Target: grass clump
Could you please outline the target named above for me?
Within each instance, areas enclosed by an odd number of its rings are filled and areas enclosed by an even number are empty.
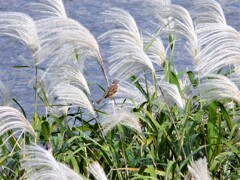
[[[2,105],[0,109],[0,175],[1,179],[150,179],[196,179],[200,180],[215,179],[240,179],[239,120],[239,109],[240,95],[239,86],[240,36],[239,32],[227,24],[220,4],[213,0],[194,3],[192,19],[188,11],[180,6],[172,4],[168,1],[149,4],[150,15],[155,17],[157,25],[153,32],[149,31],[142,36],[133,17],[125,10],[114,8],[103,13],[106,22],[115,25],[115,29],[110,30],[99,37],[99,42],[108,42],[110,55],[108,59],[109,69],[109,76],[120,80],[118,93],[112,101],[105,100],[102,104],[96,105],[96,99],[92,98],[91,84],[86,81],[84,71],[86,61],[96,60],[104,79],[109,87],[109,80],[97,40],[81,23],[67,17],[62,1],[53,1],[45,0],[40,3],[30,4],[33,9],[40,11],[40,19],[33,20],[27,15],[19,13],[0,13],[0,34],[16,38],[29,48],[33,54],[33,66],[27,66],[35,70],[33,84],[35,92],[33,117],[29,121],[23,107],[11,96],[7,86],[0,84],[0,94]],[[185,48],[191,56],[193,64],[192,71],[177,72],[173,57],[177,40],[183,37],[186,42]],[[38,103],[43,105],[45,109],[45,115],[39,115]],[[162,39],[167,37],[168,41],[166,50]],[[98,84],[98,90],[107,91],[102,85]]]

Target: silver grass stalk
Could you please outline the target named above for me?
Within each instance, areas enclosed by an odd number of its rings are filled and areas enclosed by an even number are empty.
[[[236,84],[227,77],[222,75],[209,75],[208,78],[206,78],[203,80],[202,81],[198,87],[198,89],[200,93],[202,98],[206,99],[209,101],[219,100],[223,100],[230,99],[240,103],[240,92]]]
[[[7,132],[7,131],[12,130],[18,129],[23,132],[28,132],[35,137],[35,132],[31,125],[28,121],[23,115],[23,114],[16,109],[11,107],[4,106],[0,106],[0,136],[1,136]]]
[[[124,105],[127,103],[128,106],[132,107],[132,103],[136,103],[134,105],[140,104],[146,101],[146,99],[142,93],[135,87],[133,83],[130,83],[126,81],[121,81],[121,85],[119,87],[119,91],[116,98],[116,102],[122,103],[126,98],[127,100]],[[132,100],[134,102],[129,102],[128,99]]]
[[[114,112],[108,116],[104,116],[100,123],[103,129],[103,134],[105,135],[116,126],[118,125],[122,125],[130,127],[134,129],[139,133],[141,133],[142,132],[140,123],[139,122],[139,121],[133,113],[132,115],[132,113],[120,108],[116,108]]]
[[[40,42],[42,47],[39,54],[40,64],[49,59],[55,63],[60,60],[61,62],[69,60],[69,58],[76,56],[77,53],[79,61],[83,61],[89,56],[94,58],[100,63],[102,63],[102,59],[100,53],[99,47],[97,42],[93,35],[92,35],[88,29],[78,22],[72,19],[68,18],[59,18],[61,17],[55,18],[49,18],[37,21],[37,25],[39,36]]]
[[[132,16],[127,12],[121,9],[115,8],[104,13],[106,17],[106,21],[113,24],[118,25],[119,28],[114,29],[110,30],[98,38],[102,41],[110,40],[110,53],[113,55],[109,59],[110,64],[110,69],[109,74],[117,78],[122,79],[128,78],[130,75],[138,73],[145,69],[149,69],[154,71],[154,69],[151,61],[144,51],[143,48],[143,41],[140,34],[137,26]]]
[[[119,43],[111,47],[111,51],[113,55],[109,58],[110,66],[109,70],[110,68],[109,74],[119,79],[124,79],[129,78],[130,75],[135,75],[133,74],[141,73],[143,69],[144,70],[151,69],[149,70],[155,71],[151,61],[147,55],[143,50],[136,46],[128,45],[123,43],[121,44]]]
[[[205,156],[203,159],[198,159],[198,160],[193,162],[191,166],[189,164],[188,166],[188,170],[190,174],[190,175],[185,177],[185,180],[192,180],[190,179],[194,178],[194,180],[211,180],[210,174],[208,170],[207,161]]]
[[[186,48],[189,52],[192,57],[196,57],[200,50],[200,48],[198,44],[198,40],[191,17],[188,11],[184,8],[178,5],[172,5],[174,4],[168,5],[162,5],[158,3],[154,2],[151,2],[149,8],[149,12],[155,16],[158,21],[159,25],[162,29],[163,32],[167,33],[168,36],[170,33],[176,36],[182,36],[186,38],[187,39]]]
[[[61,83],[63,83],[70,84],[74,86],[79,87],[83,90],[90,94],[90,91],[86,80],[80,69],[79,65],[76,63],[70,62],[66,62],[68,63],[61,64],[54,66],[48,68],[47,72],[44,73],[44,75],[42,75],[42,77],[45,83],[45,86],[47,86],[47,89],[54,89],[54,87]]]
[[[107,180],[107,177],[103,169],[100,164],[96,161],[92,163],[89,165],[88,171],[96,178],[94,179],[101,180]]]
[[[106,23],[110,23],[119,27],[121,28],[117,29],[110,30],[105,33],[99,37],[100,40],[104,40],[109,38],[111,41],[118,42],[118,41],[123,42],[129,43],[142,49],[143,49],[143,43],[142,38],[139,31],[136,23],[133,17],[127,11],[117,8],[111,8],[113,9],[104,12],[103,15],[105,15],[105,21]]]
[[[29,9],[30,7],[32,12],[33,11],[37,13],[38,15],[37,19],[38,18],[42,18],[55,17],[67,17],[66,13],[62,0],[42,0],[38,3],[29,3]]]
[[[22,160],[21,161],[21,168],[26,170],[26,177],[31,180],[43,180],[47,179],[54,180],[58,179],[59,180],[81,180],[85,179],[83,178],[68,167],[65,165],[61,163],[56,161],[52,154],[46,150],[35,144],[30,144],[32,145],[26,146],[24,147],[21,153],[24,155]]]
[[[27,15],[22,13],[12,12],[0,12],[0,36],[9,36],[15,38],[28,47],[32,52],[35,57],[37,52],[38,51],[39,45],[37,32],[35,24],[31,17]],[[36,62],[36,58],[34,58],[35,60],[35,64]]]
[[[171,4],[171,0],[146,0],[146,2],[159,4],[160,5],[170,5]]]
[[[58,106],[60,106],[60,110],[62,105],[63,106],[74,107],[81,107],[86,109],[93,115],[95,115],[95,112],[91,104],[91,103],[83,91],[77,87],[76,87],[72,85],[62,83],[56,86],[55,86],[52,92],[53,93],[49,95],[53,97],[54,97],[55,94],[57,96],[57,100],[54,102],[53,103]],[[66,107],[62,107],[64,108]]]
[[[10,88],[2,83],[2,81],[0,81],[0,97],[2,104],[0,105],[5,106],[11,106],[12,102],[12,98]]]
[[[148,56],[152,61],[155,64],[162,67],[164,63],[166,60],[166,53],[165,48],[162,41],[160,37],[156,37],[152,35],[149,33],[148,32],[144,38],[144,41],[146,45],[145,47],[149,45],[151,46],[147,49],[147,54]]]
[[[174,103],[175,105],[175,103],[182,109],[184,109],[185,105],[185,101],[182,98],[177,86],[173,84],[171,84],[165,81],[160,81],[158,84],[160,88],[161,88],[163,93],[162,96],[164,96],[164,98],[167,102],[169,106],[170,105]]]
[[[199,77],[202,77],[212,73],[217,70],[225,66],[234,64],[234,65],[238,66],[240,59],[240,34],[233,28],[229,26],[220,24],[214,24],[202,24],[198,26],[197,31],[199,39],[199,42],[203,47],[201,51],[198,56],[194,60],[195,70],[199,72]]]
[[[193,10],[192,8],[193,14],[192,12],[193,17],[197,17],[196,18],[194,22],[197,24],[204,23],[212,23],[227,24],[226,21],[224,13],[221,6],[217,1],[213,0],[199,0],[193,2]]]

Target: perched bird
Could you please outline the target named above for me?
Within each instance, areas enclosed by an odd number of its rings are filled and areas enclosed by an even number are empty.
[[[113,99],[116,94],[118,91],[118,83],[119,81],[115,79],[114,79],[112,83],[108,88],[108,89],[105,93],[102,98],[97,101],[97,104],[100,104],[104,99],[108,98]]]

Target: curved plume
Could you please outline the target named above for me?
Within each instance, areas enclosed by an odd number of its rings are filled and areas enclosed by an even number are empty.
[[[195,70],[199,72],[199,77],[202,77],[212,73],[217,70],[227,65],[233,65],[239,66],[240,58],[240,34],[233,28],[229,26],[215,23],[216,24],[201,24],[197,29],[198,36],[199,38],[199,42],[203,47],[201,51],[194,61],[195,66]]]
[[[208,170],[207,161],[205,156],[203,159],[199,159],[193,162],[191,166],[189,164],[188,166],[188,170],[190,174],[188,177],[185,177],[185,180],[192,180],[190,179],[194,178],[194,180],[211,180],[210,174]]]
[[[166,59],[166,53],[165,48],[162,41],[160,37],[154,37],[156,36],[149,34],[151,33],[147,33],[145,37],[144,35],[144,41],[146,45],[147,49],[146,52],[149,57],[152,61],[154,63],[157,65],[162,67]]]
[[[129,75],[135,74],[140,72],[144,69],[150,69],[154,71],[153,65],[152,65],[151,61],[146,54],[143,49],[143,42],[141,37],[137,26],[132,16],[127,12],[121,9],[115,8],[105,12],[106,20],[107,23],[111,23],[120,27],[113,30],[110,30],[98,38],[103,41],[110,40],[110,45],[111,51],[109,52],[113,55],[108,59],[111,64],[109,73],[114,76],[120,79],[124,79],[129,77]]]
[[[121,81],[121,85],[119,87],[119,91],[117,95],[116,101],[120,103],[122,103],[126,98],[127,100],[129,99],[134,101],[134,103],[139,104],[140,104],[146,101],[146,98],[144,96],[137,88],[133,83],[130,83],[126,81]],[[127,101],[124,103],[126,107],[126,103],[128,103],[128,106],[132,106],[132,101],[131,103]]]
[[[108,116],[104,116],[104,117],[100,122],[101,125],[103,129],[103,134],[105,135],[112,129],[119,124],[123,125],[128,126],[134,129],[138,132],[141,133],[141,126],[138,119],[137,119],[135,115],[123,109],[119,108],[115,109],[115,112],[114,112]]]
[[[177,86],[173,84],[171,84],[165,81],[160,81],[158,84],[159,86],[162,90],[163,94],[160,95],[165,97],[164,98],[167,102],[168,104],[172,104],[173,102],[177,104],[178,104],[178,106],[182,109],[184,109],[185,105],[185,101],[182,98],[180,94]]]
[[[187,39],[186,48],[188,50],[192,57],[196,57],[200,50],[198,43],[197,33],[196,35],[195,31],[194,26],[191,18],[187,10],[180,6],[171,4],[172,5],[161,5],[161,3],[155,2],[151,2],[149,8],[149,12],[155,16],[158,21],[159,25],[162,29],[162,31],[168,34],[171,33],[174,35],[178,36],[182,36],[186,38]]]
[[[79,87],[85,91],[89,94],[90,94],[90,91],[86,80],[82,73],[78,64],[77,63],[69,62],[67,63],[61,64],[54,66],[48,68],[47,72],[45,72],[43,76],[42,76],[45,83],[45,85],[50,91],[50,89],[54,89],[54,87],[61,83],[69,84],[74,86]]]
[[[39,53],[40,64],[49,59],[51,59],[52,64],[56,63],[57,61],[61,61],[61,63],[70,59],[76,59],[83,62],[86,58],[91,57],[95,58],[101,65],[102,59],[100,53],[99,47],[97,41],[87,28],[86,28],[78,22],[72,19],[68,18],[58,18],[49,18],[37,21],[37,26],[39,34],[39,37],[41,45],[41,50]]]
[[[235,83],[225,76],[221,75],[209,75],[207,79],[202,80],[202,81],[198,87],[198,89],[200,93],[202,98],[206,99],[209,101],[219,100],[230,99],[240,103],[240,92],[238,88]]]
[[[29,3],[29,7],[31,8],[31,11],[37,12],[38,16],[37,18],[41,18],[56,17],[67,17],[64,6],[62,0],[42,0],[38,3]]]
[[[117,8],[113,8],[109,10],[104,12],[103,14],[105,17],[105,23],[110,23],[120,28],[110,30],[99,37],[100,40],[104,40],[107,38],[113,41],[114,42],[123,42],[131,44],[140,48],[143,49],[143,43],[142,38],[139,31],[136,23],[133,17],[127,11]]]
[[[98,162],[94,162],[90,164],[88,170],[95,178],[95,179],[100,180],[107,180],[107,177],[103,169]]]
[[[31,17],[27,15],[22,13],[12,12],[0,12],[0,36],[8,36],[13,37],[17,39],[29,48],[32,52],[35,57],[39,47],[38,37],[36,27],[34,22]]]
[[[49,94],[50,98],[54,100],[56,95],[57,97],[56,101],[52,100],[53,105],[60,106],[60,110],[62,106],[75,107],[79,107],[78,106],[86,109],[93,115],[95,115],[95,111],[94,111],[92,106],[89,100],[83,91],[77,87],[74,86],[69,84],[61,83],[59,85],[55,86]],[[66,107],[62,107],[64,108]]]
[[[10,106],[12,102],[12,98],[10,89],[0,81],[0,98],[3,106]]]
[[[226,24],[226,21],[224,13],[221,6],[217,1],[213,0],[199,0],[193,2],[193,11],[192,15],[197,19],[194,21],[196,24],[205,23],[213,23]]]
[[[0,106],[0,136],[1,136],[5,133],[10,130],[13,130],[18,129],[23,132],[28,132],[32,135],[35,136],[35,132],[32,127],[28,121],[23,115],[23,114],[16,109],[11,107],[4,106]]]
[[[82,180],[85,178],[83,178],[65,165],[61,163],[56,161],[54,157],[51,154],[51,153],[46,150],[35,144],[31,144],[30,146],[25,146],[21,152],[24,156],[22,160],[21,161],[21,168],[26,170],[26,176],[30,179],[32,180],[37,179],[42,180],[49,179],[53,180],[54,179],[59,179],[70,180],[74,179],[78,180]]]

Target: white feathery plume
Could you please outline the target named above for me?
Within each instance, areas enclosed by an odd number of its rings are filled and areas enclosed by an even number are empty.
[[[17,39],[31,50],[35,57],[39,47],[38,37],[37,33],[36,26],[32,18],[25,14],[16,12],[0,12],[0,36],[4,35],[16,38]]]
[[[170,5],[171,4],[171,0],[145,0],[148,2],[152,3],[156,3],[160,5],[160,4],[163,5]]]
[[[121,102],[122,103],[124,99],[129,99],[134,101],[134,103],[139,104],[140,104],[146,101],[146,98],[144,96],[137,88],[133,83],[130,83],[126,81],[122,81],[120,87],[119,85],[119,89],[116,99],[117,102]],[[126,105],[131,106],[129,101],[125,102],[126,103],[124,104],[129,103]]]
[[[240,103],[240,92],[236,84],[227,77],[222,75],[209,75],[208,78],[207,78],[203,80],[202,81],[198,87],[198,89],[201,95],[201,97],[206,99],[209,101],[220,100],[229,99],[234,100],[239,103]]]
[[[0,83],[0,99],[2,99],[0,102],[2,102],[2,104],[0,105],[5,106],[11,106],[12,100],[11,92],[8,86],[4,85],[1,80]]]
[[[110,30],[98,38],[103,41],[110,40],[110,49],[111,47],[110,53],[113,55],[109,59],[110,65],[111,63],[109,74],[116,77],[120,79],[124,79],[129,77],[129,75],[136,74],[140,72],[145,69],[150,69],[154,72],[154,69],[151,61],[146,54],[143,49],[143,41],[140,34],[137,26],[132,16],[127,12],[121,9],[115,8],[110,10],[105,13],[106,18],[106,22],[109,22],[120,27],[113,30]]]
[[[47,72],[42,76],[47,87],[47,89],[49,89],[53,88],[59,84],[62,83],[70,84],[74,86],[79,87],[86,91],[89,95],[90,93],[90,91],[87,82],[80,69],[77,63],[70,62],[66,62],[68,63],[65,63],[54,66],[48,68]]]
[[[211,24],[201,24],[197,29],[199,39],[199,43],[203,47],[201,51],[198,56],[194,60],[195,70],[199,72],[199,77],[205,76],[227,65],[234,65],[238,66],[240,59],[240,34],[233,28],[229,26],[220,24],[216,24],[209,23]]]
[[[171,33],[176,36],[182,36],[186,38],[187,39],[186,48],[189,52],[192,57],[196,57],[200,50],[198,43],[197,33],[196,35],[194,27],[191,17],[186,9],[178,5],[172,5],[174,4],[168,5],[162,5],[156,2],[151,2],[149,8],[149,12],[155,16],[158,21],[159,25],[162,29],[162,31],[168,34]]]
[[[132,113],[120,108],[116,108],[115,110],[116,111],[111,114],[107,116],[104,116],[100,123],[103,129],[103,134],[105,135],[112,129],[116,126],[120,124],[126,126],[130,127],[134,129],[138,132],[140,133],[142,132],[140,123],[136,116]]]
[[[193,162],[191,166],[189,164],[188,167],[188,171],[189,171],[191,175],[187,177],[185,177],[185,180],[192,180],[190,179],[194,178],[194,180],[211,180],[210,174],[208,170],[207,161],[205,156],[203,159],[198,159],[198,160]]]
[[[107,180],[107,177],[103,169],[100,164],[96,161],[92,163],[89,165],[88,171],[96,178],[94,179],[101,180]]]
[[[147,53],[148,57],[152,60],[152,62],[159,66],[162,66],[164,63],[166,59],[166,53],[165,48],[162,41],[160,37],[155,37],[149,33],[144,37],[144,42],[146,42],[146,46],[150,45],[146,53]]]
[[[193,17],[196,17],[196,20],[194,21],[196,24],[203,23],[214,23],[227,24],[226,21],[224,13],[221,6],[217,1],[213,0],[199,0],[193,2],[193,14],[192,12]]]
[[[19,129],[18,132],[20,131],[24,132],[28,132],[35,137],[35,132],[31,125],[28,121],[23,115],[23,114],[16,109],[11,107],[5,106],[0,106],[0,136],[1,136],[5,133],[10,130]]]
[[[61,163],[56,161],[56,160],[52,155],[51,153],[39,146],[35,144],[30,144],[32,145],[26,146],[24,147],[21,153],[25,156],[23,158],[21,161],[21,168],[26,170],[26,176],[31,180],[36,180],[34,179],[43,180],[48,179],[53,180],[57,180],[55,179],[62,180],[81,180],[85,179],[83,178],[68,167],[65,165]]]
[[[78,106],[86,109],[93,115],[95,115],[95,112],[89,100],[83,91],[77,87],[69,84],[62,83],[56,86],[55,86],[50,95],[51,96],[54,98],[55,97],[54,95],[58,96],[57,97],[56,102],[53,103],[56,105],[63,106],[74,107],[78,107]]]
[[[37,18],[41,18],[56,17],[67,17],[66,13],[62,0],[42,0],[38,3],[29,3],[29,7],[31,8],[31,11],[37,12],[38,16]]]
[[[154,69],[151,61],[144,51],[138,47],[130,45],[119,44],[113,47],[112,45],[112,53],[114,53],[109,59],[110,64],[111,62],[109,73],[110,75],[114,76],[119,79],[124,79],[129,78],[130,75],[133,75],[138,73],[145,69],[149,69],[153,71],[154,71]]]
[[[133,17],[127,11],[117,8],[112,8],[109,10],[104,12],[103,15],[105,15],[105,22],[108,23],[115,25],[121,28],[110,30],[103,34],[99,37],[100,40],[104,40],[107,38],[108,38],[112,41],[117,42],[122,42],[129,43],[142,49],[143,49],[143,43],[142,38],[139,31],[136,23]]]
[[[161,88],[163,93],[164,99],[165,100],[167,101],[168,105],[171,105],[174,101],[174,103],[178,104],[178,106],[182,109],[184,109],[185,105],[185,101],[182,98],[179,91],[177,86],[173,84],[171,84],[165,81],[160,81],[158,84],[160,88]]]
[[[41,50],[39,53],[40,64],[47,60],[51,58],[51,63],[54,64],[60,61],[61,63],[70,59],[76,59],[77,55],[79,61],[84,61],[80,63],[82,64],[85,60],[85,59],[89,57],[93,58],[97,60],[99,64],[102,64],[102,60],[98,44],[96,40],[89,30],[82,25],[78,22],[72,19],[68,18],[63,18],[57,17],[59,18],[53,17],[55,18],[49,18],[37,21],[37,25],[41,46]]]

